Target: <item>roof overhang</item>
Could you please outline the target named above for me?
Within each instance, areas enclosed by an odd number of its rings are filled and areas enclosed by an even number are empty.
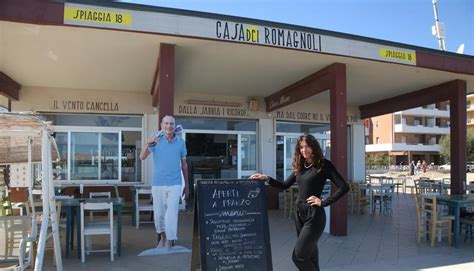
[[[117,4],[113,7],[79,6],[67,3],[65,8],[95,9],[132,14],[138,28],[140,20],[159,15],[169,21],[158,21],[150,25],[173,25],[193,20],[194,24],[214,22],[211,30],[216,32],[217,22],[235,25],[235,21],[240,19],[245,27],[254,26],[258,29],[267,23],[269,29],[291,28],[286,33],[314,33],[320,31],[320,37],[338,38],[341,43],[333,43],[333,49],[303,50],[289,46],[277,46],[247,41],[212,38],[198,31],[192,36],[187,33],[186,25],[155,33],[152,28],[145,32],[143,24],[139,29],[126,29],[108,25],[92,24],[82,21],[74,25],[65,19],[63,24],[47,25],[36,22],[18,22],[0,21],[0,41],[4,44],[0,49],[0,70],[23,86],[102,91],[107,90],[149,93],[152,87],[159,55],[159,45],[163,43],[174,44],[176,48],[175,93],[197,93],[215,95],[234,95],[266,97],[334,63],[345,63],[347,70],[347,102],[349,106],[357,107],[455,80],[466,80],[468,92],[474,92],[474,58],[428,49],[418,48],[382,41],[346,35],[319,30],[239,18],[222,16],[214,18],[208,14],[186,12],[184,15],[166,14],[147,9],[140,11],[140,6],[124,5]],[[381,53],[396,47],[393,52],[422,55],[421,64],[393,59],[377,59]],[[324,93],[310,99],[328,98]],[[339,53],[337,46],[344,47],[341,52],[349,52],[345,54]],[[350,45],[355,53],[350,56]],[[266,27],[259,35],[265,35]],[[380,53],[370,55],[371,50]]]

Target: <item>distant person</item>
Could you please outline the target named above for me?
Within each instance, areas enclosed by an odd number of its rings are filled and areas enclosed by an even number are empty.
[[[426,173],[428,165],[426,161],[424,160],[423,159],[422,166],[423,173]]]
[[[335,202],[346,194],[349,190],[348,184],[338,172],[331,162],[323,157],[322,150],[318,142],[315,137],[309,134],[304,134],[299,137],[296,145],[292,164],[293,170],[291,174],[284,182],[280,182],[268,176],[258,173],[249,177],[253,179],[267,180],[270,185],[283,189],[287,189],[296,183],[299,189],[296,206],[295,219],[297,238],[292,257],[294,264],[301,270],[319,270],[318,249],[317,244],[326,224],[326,216],[323,208]],[[321,195],[327,179],[331,180],[338,188],[330,197],[325,200],[321,200]]]
[[[162,118],[161,127],[161,131],[154,134],[144,145],[140,155],[140,160],[145,160],[151,154],[153,154],[153,166],[152,189],[154,220],[156,231],[158,235],[158,247],[166,247],[171,248],[177,238],[177,233],[179,205],[180,197],[183,196],[187,198],[189,194],[189,190],[187,168],[186,157],[187,153],[185,143],[183,139],[175,134],[175,119],[171,116],[166,116]],[[184,178],[184,191],[182,187],[182,175]]]
[[[416,174],[419,174],[421,171],[421,162],[419,159],[416,165]]]
[[[415,172],[416,165],[414,161],[412,160],[410,164],[410,176],[413,176]]]

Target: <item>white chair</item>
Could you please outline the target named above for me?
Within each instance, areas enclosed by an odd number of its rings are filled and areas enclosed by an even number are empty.
[[[111,192],[90,192],[89,194],[89,198],[111,198]],[[93,221],[93,216],[94,212],[92,211],[89,212],[90,220],[91,221]]]
[[[140,219],[140,212],[153,212],[153,207],[151,193],[152,195],[151,188],[137,188],[135,195],[135,207],[136,228],[139,229]],[[153,221],[143,221],[140,223],[153,223]],[[139,197],[141,196],[139,195],[147,195],[145,196]]]
[[[80,203],[81,213],[81,260],[84,264],[85,260],[85,254],[92,252],[103,252],[110,251],[111,261],[114,261],[114,250],[115,244],[114,231],[113,208],[113,204],[110,202],[105,202],[101,203]],[[85,246],[85,237],[91,238],[89,237],[93,235],[110,235],[110,250],[91,250]],[[84,215],[85,211],[100,211],[98,210],[108,212],[108,223],[85,223],[84,219]]]

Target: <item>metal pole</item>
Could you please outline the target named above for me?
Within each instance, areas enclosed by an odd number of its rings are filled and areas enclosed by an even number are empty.
[[[432,0],[434,13],[435,21],[436,37],[437,37],[440,50],[446,51],[445,43],[444,39],[440,36],[439,21],[437,7],[437,0]]]

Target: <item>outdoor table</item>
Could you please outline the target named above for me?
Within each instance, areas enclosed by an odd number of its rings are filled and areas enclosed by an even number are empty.
[[[388,177],[384,175],[368,175],[370,176],[370,180],[369,178],[371,184],[379,184],[383,182],[383,178],[384,179]],[[376,180],[378,181],[375,181]]]
[[[66,253],[66,257],[68,257],[73,246],[73,239],[74,225],[73,221],[74,217],[73,214],[75,211],[76,217],[75,216],[77,231],[77,243],[78,257],[81,258],[80,229],[80,202],[88,203],[111,202],[113,203],[113,208],[117,215],[117,255],[120,256],[121,254],[121,239],[122,217],[122,209],[124,202],[123,198],[71,198],[67,199],[57,199],[62,202],[62,208],[64,208],[66,213],[66,239],[65,243]]]
[[[453,230],[454,234],[454,239],[453,246],[458,247],[459,236],[460,222],[460,209],[464,207],[469,207],[474,206],[474,194],[470,194],[466,195],[441,195],[436,197],[438,204],[444,204],[450,208],[450,212],[454,212],[454,217],[455,217]]]

